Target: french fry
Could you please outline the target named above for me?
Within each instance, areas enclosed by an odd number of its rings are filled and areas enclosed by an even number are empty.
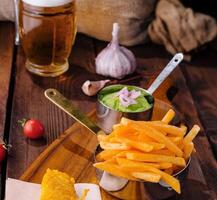
[[[126,153],[126,158],[130,160],[140,161],[147,162],[168,162],[179,166],[183,166],[183,168],[186,164],[184,159],[180,157],[169,156],[153,154],[145,153]]]
[[[112,138],[109,138],[108,142],[115,143],[121,143],[119,138],[115,137],[110,137]]]
[[[98,137],[97,138],[99,142],[102,141],[106,140],[107,138],[107,136],[105,135],[100,134],[96,136]]]
[[[131,148],[130,146],[124,143],[114,143],[103,141],[100,142],[100,146],[102,149],[109,150],[127,150]]]
[[[173,165],[170,163],[164,162],[159,163],[160,166],[159,169],[165,169],[172,168]]]
[[[116,130],[122,126],[121,124],[117,124],[113,125],[112,129],[114,130],[112,131]]]
[[[194,125],[193,127],[189,132],[184,138],[183,140],[184,144],[190,143],[196,136],[199,132],[200,131],[200,127],[198,125]]]
[[[165,132],[161,130],[160,132],[164,135],[168,137],[168,134]]]
[[[137,180],[137,179],[126,172],[119,166],[117,164],[105,162],[99,162],[92,165],[97,168],[107,172],[115,176],[124,178],[130,180]]]
[[[124,138],[112,138],[111,142],[121,142],[121,141],[134,148],[145,152],[149,152],[153,150],[153,149],[155,150],[159,150],[164,148],[165,146],[165,144],[163,144],[155,142],[141,142],[133,140],[131,140]]]
[[[182,129],[178,127],[172,125],[162,124],[157,123],[153,122],[143,122],[146,124],[152,127],[153,127],[158,130],[161,131],[165,132],[172,135],[177,136],[183,137],[184,135],[184,133]]]
[[[142,142],[154,142],[156,141],[144,134],[141,134],[140,132],[142,131],[137,132],[140,134],[138,136],[138,140]]]
[[[133,149],[135,150],[131,149],[133,150],[128,150],[122,151],[115,156],[116,157],[126,158],[126,154],[129,153],[144,153],[141,151],[137,150]]]
[[[108,163],[117,164],[116,158],[114,157],[111,158],[103,162]]]
[[[160,162],[159,164],[155,163],[143,163],[146,164],[148,166],[154,167],[155,168],[162,169],[161,166]]]
[[[140,143],[139,137],[139,133],[135,132],[136,133],[132,133],[128,132],[130,133],[126,134],[126,136],[116,135],[116,138],[124,138],[134,141],[139,141]]]
[[[167,124],[169,124],[172,120],[174,118],[175,114],[174,110],[170,109],[166,114],[161,121]]]
[[[153,122],[161,124],[166,124],[166,123],[160,120],[161,121],[157,120],[154,120],[156,121],[151,121]]]
[[[143,172],[148,170],[147,167],[149,166],[159,169],[167,169],[172,167],[172,165],[173,164],[164,162],[158,163],[149,163],[145,162],[147,163],[136,161],[134,161],[128,160],[124,158],[116,157],[116,160],[120,166],[125,167],[129,165],[130,164],[135,167],[134,171],[136,171]]]
[[[112,132],[112,133],[108,135],[102,134],[97,134],[97,138],[99,142],[102,141],[110,141],[108,140],[116,135]]]
[[[183,148],[184,152],[184,157],[186,161],[190,156],[194,148],[194,146],[193,142],[189,142],[191,143],[188,143],[184,145],[184,150]]]
[[[186,134],[187,130],[187,126],[186,126],[183,124],[181,124],[180,127],[183,131],[184,135]]]
[[[168,137],[174,144],[178,145],[179,143],[182,139],[181,137],[168,136]]]
[[[121,157],[126,158],[126,155],[127,151],[122,151],[115,156],[116,157]]]
[[[125,138],[121,138],[121,140],[129,146],[142,151],[147,152],[151,152],[149,151],[153,150],[153,146],[150,144],[139,142],[131,140]]]
[[[113,132],[115,136],[116,137],[127,138],[133,140],[138,140],[139,133],[136,132],[135,129],[134,129],[130,126],[124,126],[122,125]]]
[[[137,168],[140,169],[143,167],[143,170],[149,171],[157,174],[161,175],[161,179],[173,188],[176,192],[180,193],[181,192],[180,185],[179,181],[177,179],[170,175],[160,170],[150,166],[141,165],[141,166]],[[117,159],[117,161],[120,166],[121,167],[127,171],[127,170],[132,171],[134,171],[136,166],[134,162],[126,159]]]
[[[96,155],[96,159],[98,162],[101,161],[107,160],[112,158],[114,156],[119,154],[117,153],[123,152],[120,150],[105,150],[103,151],[102,151]]]
[[[165,144],[158,143],[154,142],[149,142],[145,143],[152,146],[154,150],[160,150],[164,148],[165,148]]]
[[[159,164],[151,163],[145,163],[136,161],[132,161],[124,158],[116,158],[116,160],[119,166],[120,166],[126,170],[132,171],[143,172],[150,171],[150,167],[155,168],[160,168],[160,165]]]
[[[124,125],[128,125],[130,121],[133,121],[131,120],[130,120],[124,117],[122,117],[120,123],[120,124]]]
[[[183,152],[184,145],[183,140],[181,140],[177,145]]]
[[[153,146],[150,144],[146,143],[133,140],[127,139],[129,138],[121,137],[113,137],[115,138],[111,138],[110,141],[111,142],[113,142],[124,143],[130,147],[140,150],[144,152],[151,152],[149,151],[153,150]],[[156,146],[158,145],[156,144],[155,144]]]
[[[153,128],[143,124],[143,130],[142,128],[143,133],[154,139],[160,143],[166,144],[165,145],[170,151],[175,153],[175,154],[180,157],[184,154],[183,153],[180,148],[176,147],[178,146],[176,145],[169,139],[159,131]]]
[[[144,153],[144,152],[134,149],[129,149],[131,150],[126,150],[122,151],[116,155],[114,156],[117,158],[126,158],[128,152],[129,153]]]
[[[149,153],[155,154],[164,155],[171,156],[175,156],[175,153],[172,152],[167,149],[163,149],[159,150],[154,150]]]
[[[161,170],[159,174],[161,175],[163,181],[172,187],[176,192],[180,194],[181,192],[180,184],[178,180],[172,176],[162,171]]]
[[[157,183],[160,181],[161,176],[158,174],[153,173],[149,172],[132,172],[131,175],[136,178],[146,181],[150,182]]]

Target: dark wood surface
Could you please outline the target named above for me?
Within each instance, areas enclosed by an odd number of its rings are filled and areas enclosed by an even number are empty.
[[[96,55],[102,48],[106,46],[106,43],[92,39],[83,35],[78,35],[70,59],[70,68],[68,72],[61,76],[56,78],[42,78],[29,74],[24,67],[25,57],[21,47],[14,48],[14,32],[12,24],[0,22],[0,106],[0,133],[2,137],[9,138],[9,142],[12,146],[7,159],[7,168],[5,163],[2,164],[2,184],[4,181],[4,175],[6,171],[8,177],[19,178],[24,171],[51,142],[58,138],[60,134],[75,122],[64,113],[47,101],[43,95],[44,90],[51,87],[58,89],[67,97],[71,99],[83,112],[87,113],[95,107],[96,97],[86,97],[80,89],[83,82],[88,79],[93,80],[101,79],[104,77],[94,74],[94,59]],[[182,114],[187,125],[191,126],[196,123],[202,127],[202,131],[195,141],[197,150],[195,158],[198,163],[197,168],[191,168],[192,178],[191,183],[187,183],[182,195],[174,198],[177,199],[217,199],[217,165],[216,161],[217,153],[217,104],[216,100],[217,96],[217,61],[216,52],[207,50],[198,53],[192,62],[188,63],[183,62],[180,66],[170,77],[174,84],[174,88],[168,91],[171,93],[178,91],[177,95],[173,98],[172,103]],[[171,57],[162,47],[151,43],[131,48],[137,58],[138,68],[145,76],[141,79],[130,83],[146,88],[159,73]],[[38,118],[43,122],[46,128],[46,135],[44,139],[33,141],[26,139],[22,133],[22,129],[18,126],[17,121],[23,118]],[[198,178],[203,179],[203,185],[197,181]]]
[[[14,36],[14,31],[13,24],[11,23],[5,23],[1,22],[0,25],[0,123],[0,136],[3,137],[6,119],[6,109],[9,92],[9,88],[11,76],[13,60],[13,52],[14,48],[13,44]]]
[[[11,104],[12,100],[12,92],[10,93],[10,89],[14,90],[13,89],[13,81],[14,67],[13,63],[14,47],[13,43],[14,39],[14,27],[12,23],[1,22],[0,25],[0,141],[5,140],[5,138],[7,143],[7,140],[10,127]],[[2,194],[4,190],[4,183],[5,175],[6,161],[0,164],[0,182],[2,187],[0,187],[0,194]],[[2,169],[3,167],[3,173],[1,173]]]

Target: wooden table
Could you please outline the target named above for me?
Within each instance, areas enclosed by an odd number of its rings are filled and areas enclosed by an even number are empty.
[[[71,99],[83,112],[87,113],[95,107],[96,97],[86,97],[81,91],[81,86],[84,81],[88,79],[93,80],[102,79],[103,77],[94,74],[94,59],[99,51],[107,44],[83,35],[78,35],[70,59],[70,68],[68,72],[63,75],[56,78],[42,78],[29,74],[24,67],[25,57],[21,47],[14,47],[14,31],[13,24],[8,22],[0,22],[0,106],[0,136],[12,145],[6,162],[2,163],[1,167],[2,187],[1,194],[3,194],[5,176],[19,178],[24,171],[49,144],[53,141],[66,129],[74,123],[74,120],[46,100],[43,94],[44,90],[51,87],[59,90],[67,97]],[[174,86],[178,89],[178,93],[172,101],[172,103],[183,115],[187,125],[199,124],[203,129],[195,141],[196,145],[196,156],[198,163],[198,168],[192,182],[186,190],[185,194],[174,198],[191,200],[196,199],[217,199],[217,164],[216,162],[217,154],[217,81],[216,52],[209,50],[198,53],[192,62],[188,63],[183,62],[180,66],[171,76]],[[144,77],[138,81],[131,84],[136,84],[146,88],[159,73],[171,57],[162,47],[150,43],[131,48],[135,54],[137,58],[139,69],[143,71]],[[46,139],[32,141],[24,138],[21,128],[18,126],[17,121],[23,118],[38,118],[43,122],[46,128]],[[202,180],[202,184],[197,182],[198,176]],[[198,197],[198,191],[201,191]]]

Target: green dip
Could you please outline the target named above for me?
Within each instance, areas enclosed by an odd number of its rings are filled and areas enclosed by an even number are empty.
[[[153,105],[154,101],[153,97],[144,90],[141,88],[135,86],[123,85],[110,85],[112,86],[108,86],[101,90],[98,95],[98,100],[104,105],[114,110],[122,112],[127,112],[132,113],[141,112],[150,109]],[[132,91],[133,90],[142,92],[140,93],[142,94],[135,99],[136,103],[136,104],[129,105],[128,107],[123,106],[119,99],[118,92],[124,88],[125,87],[127,87],[128,91]]]

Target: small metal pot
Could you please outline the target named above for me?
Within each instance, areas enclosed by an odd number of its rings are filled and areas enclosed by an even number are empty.
[[[185,167],[179,171],[172,175],[174,177],[180,181],[182,181],[186,179],[188,173],[190,162],[191,164],[191,157],[190,157],[187,162]],[[114,191],[116,195],[118,191],[123,191],[127,185],[129,181],[127,182],[126,183],[126,184],[119,188],[115,191],[116,190],[112,191],[107,191],[104,187],[103,189],[110,193],[112,196]],[[99,144],[96,148],[93,159],[94,164],[96,162],[97,162],[96,158],[97,154],[101,152],[103,149],[102,150]],[[96,169],[97,179],[98,177],[99,182],[101,181],[104,171],[100,170],[101,169]],[[172,190],[172,189],[168,184],[161,180],[159,183],[161,186],[167,188],[168,190]],[[140,180],[142,181],[138,181],[145,184],[147,182]],[[117,179],[119,178],[117,177],[116,177]],[[121,192],[120,193],[121,195]]]
[[[151,118],[152,113],[153,109],[154,99],[151,94],[147,93],[149,92],[147,91],[142,88],[134,86],[134,88],[138,90],[142,90],[148,94],[146,97],[145,97],[151,106],[151,108],[145,110],[140,112],[122,112],[114,110],[114,109],[109,107],[102,102],[99,97],[100,97],[104,90],[106,90],[110,88],[115,87],[123,88],[128,85],[110,85],[112,86],[108,86],[101,90],[98,94],[96,109],[97,118],[97,122],[100,127],[104,132],[109,133],[112,131],[112,128],[114,124],[118,124],[120,121],[122,117],[124,117],[135,120],[150,120]]]
[[[98,124],[102,130],[106,133],[110,133],[114,124],[118,124],[123,116],[124,117],[131,119],[138,120],[150,120],[153,108],[154,101],[154,97],[152,95],[154,92],[160,85],[169,75],[183,59],[183,54],[181,53],[177,53],[158,76],[149,88],[146,90],[142,88],[134,86],[139,90],[143,90],[148,94],[146,99],[148,100],[149,104],[151,104],[151,108],[145,110],[141,112],[121,112],[117,111],[112,108],[109,107],[102,103],[99,97],[102,92],[110,87],[114,87],[113,85],[105,87],[105,88],[101,90],[98,94],[98,99],[96,109],[97,118]],[[121,85],[116,85],[115,86],[121,86]],[[125,85],[122,85],[124,88]]]

